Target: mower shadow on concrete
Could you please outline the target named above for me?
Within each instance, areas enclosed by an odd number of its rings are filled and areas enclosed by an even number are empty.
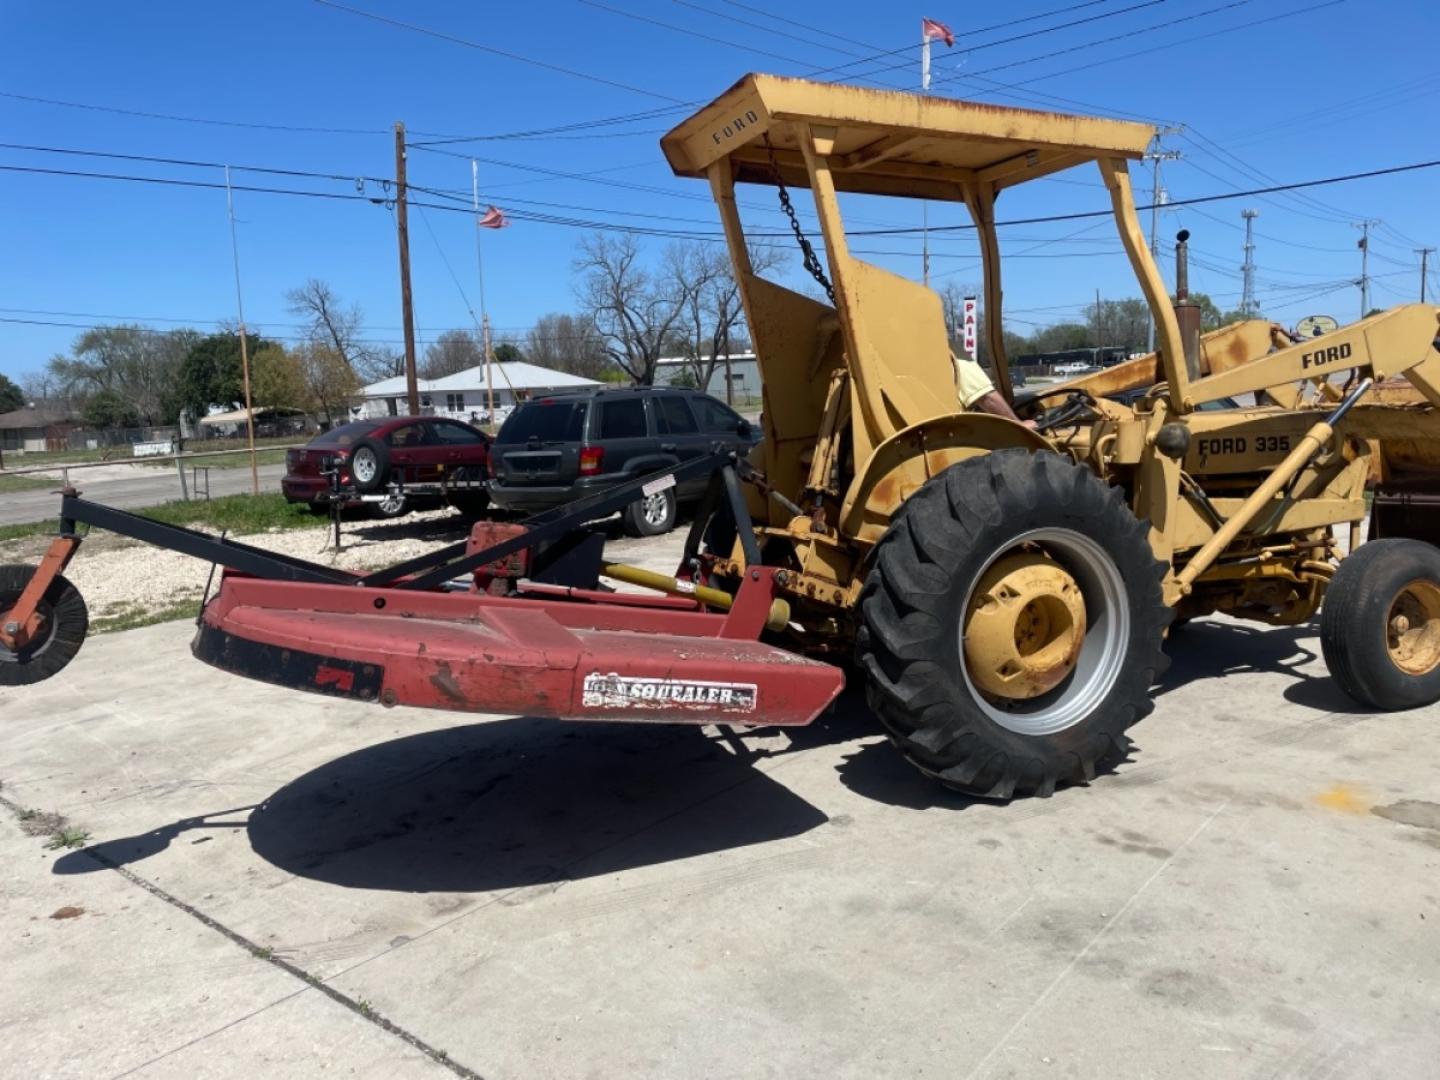
[[[248,831],[253,850],[273,865],[300,876],[349,888],[412,892],[484,892],[588,878],[796,836],[827,822],[825,814],[694,727],[562,724],[544,719],[519,718],[442,729],[397,739],[348,754],[295,779],[269,797],[249,816]]]

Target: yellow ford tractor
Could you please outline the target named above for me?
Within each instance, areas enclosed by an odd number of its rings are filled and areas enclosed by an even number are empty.
[[[878,717],[907,759],[945,784],[986,797],[1044,794],[1111,768],[1127,755],[1127,730],[1148,713],[1173,623],[1213,612],[1279,625],[1319,618],[1325,660],[1339,687],[1365,706],[1391,711],[1440,700],[1440,550],[1433,546],[1433,463],[1440,461],[1440,356],[1436,307],[1407,305],[1303,342],[1258,319],[1201,336],[1193,308],[1171,302],[1138,223],[1128,170],[1155,134],[1144,125],[751,74],[662,138],[673,171],[708,181],[728,241],[763,382],[763,441],[747,461],[718,449],[517,525],[479,524],[469,541],[363,577],[148,521],[65,494],[59,534],[39,571],[8,567],[0,578],[0,682],[15,684],[54,674],[80,646],[85,610],[61,574],[84,521],[188,552],[228,568],[202,613],[194,653],[222,669],[319,693],[373,702],[560,717],[754,725],[809,723],[835,696],[853,659]],[[1008,381],[995,205],[1005,189],[1079,166],[1099,169],[1123,246],[1157,327],[1157,353],[1017,400]],[[838,201],[841,192],[964,204],[983,253],[986,342],[996,387],[1019,418],[963,410],[941,302],[934,291],[850,255]],[[585,522],[703,474],[712,479],[675,576],[609,564]],[[735,191],[744,183],[812,194],[823,240],[823,263],[794,224],[806,264],[828,300],[816,300],[753,273]],[[598,581],[600,574],[655,587],[661,595],[615,594]],[[1369,542],[1360,543],[1371,479],[1382,486]]]

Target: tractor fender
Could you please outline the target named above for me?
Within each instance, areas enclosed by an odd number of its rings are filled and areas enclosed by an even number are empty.
[[[904,428],[879,444],[862,471],[855,476],[842,503],[839,522],[841,533],[865,543],[877,543],[885,533],[896,510],[929,479],[954,464],[1002,448],[1025,448],[1037,451],[1054,450],[1051,444],[1040,434],[1015,421],[988,414],[970,412],[937,417]]]

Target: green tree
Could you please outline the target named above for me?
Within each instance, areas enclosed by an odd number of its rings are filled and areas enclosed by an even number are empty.
[[[141,418],[130,403],[119,393],[113,390],[104,389],[87,396],[81,414],[82,420],[88,426],[98,428],[126,428],[140,426]]]
[[[289,352],[279,345],[267,344],[251,356],[252,403],[257,407],[303,409],[306,404],[306,389],[299,363]]]
[[[227,331],[206,336],[195,343],[185,355],[180,367],[176,396],[181,407],[197,420],[205,416],[214,407],[224,410],[235,408],[244,402],[243,371],[239,333]],[[279,346],[258,336],[247,335],[247,347],[252,358],[264,351]],[[260,400],[254,391],[252,370],[252,399],[257,404],[271,404]]]
[[[516,345],[510,342],[501,342],[493,348],[494,359],[498,362],[507,363],[519,362],[524,360],[524,355]]]
[[[9,412],[24,406],[26,402],[25,396],[21,389],[6,375],[0,372],[0,413]]]
[[[49,360],[48,371],[65,397],[83,405],[92,397],[104,394],[110,406],[100,407],[100,412],[122,412],[142,424],[173,423],[181,406],[180,396],[176,393],[185,356],[199,338],[194,330],[156,332],[133,324],[93,328],[77,338],[70,356],[59,355]]]

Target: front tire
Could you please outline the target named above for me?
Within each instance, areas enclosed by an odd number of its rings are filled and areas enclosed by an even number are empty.
[[[1381,711],[1395,711],[1428,705],[1440,700],[1440,548],[1416,539],[1393,538],[1368,541],[1341,562],[1327,591],[1321,613],[1321,645],[1328,670],[1343,691],[1360,704]]]
[[[862,592],[857,658],[868,676],[868,700],[903,754],[923,772],[960,791],[988,798],[1051,794],[1057,785],[1088,781],[1122,761],[1130,748],[1126,730],[1152,710],[1151,687],[1166,664],[1161,645],[1172,611],[1163,601],[1164,564],[1154,558],[1146,526],[1131,513],[1120,492],[1060,455],[1008,448],[957,464],[929,481],[905,503],[877,550],[875,564]]]

